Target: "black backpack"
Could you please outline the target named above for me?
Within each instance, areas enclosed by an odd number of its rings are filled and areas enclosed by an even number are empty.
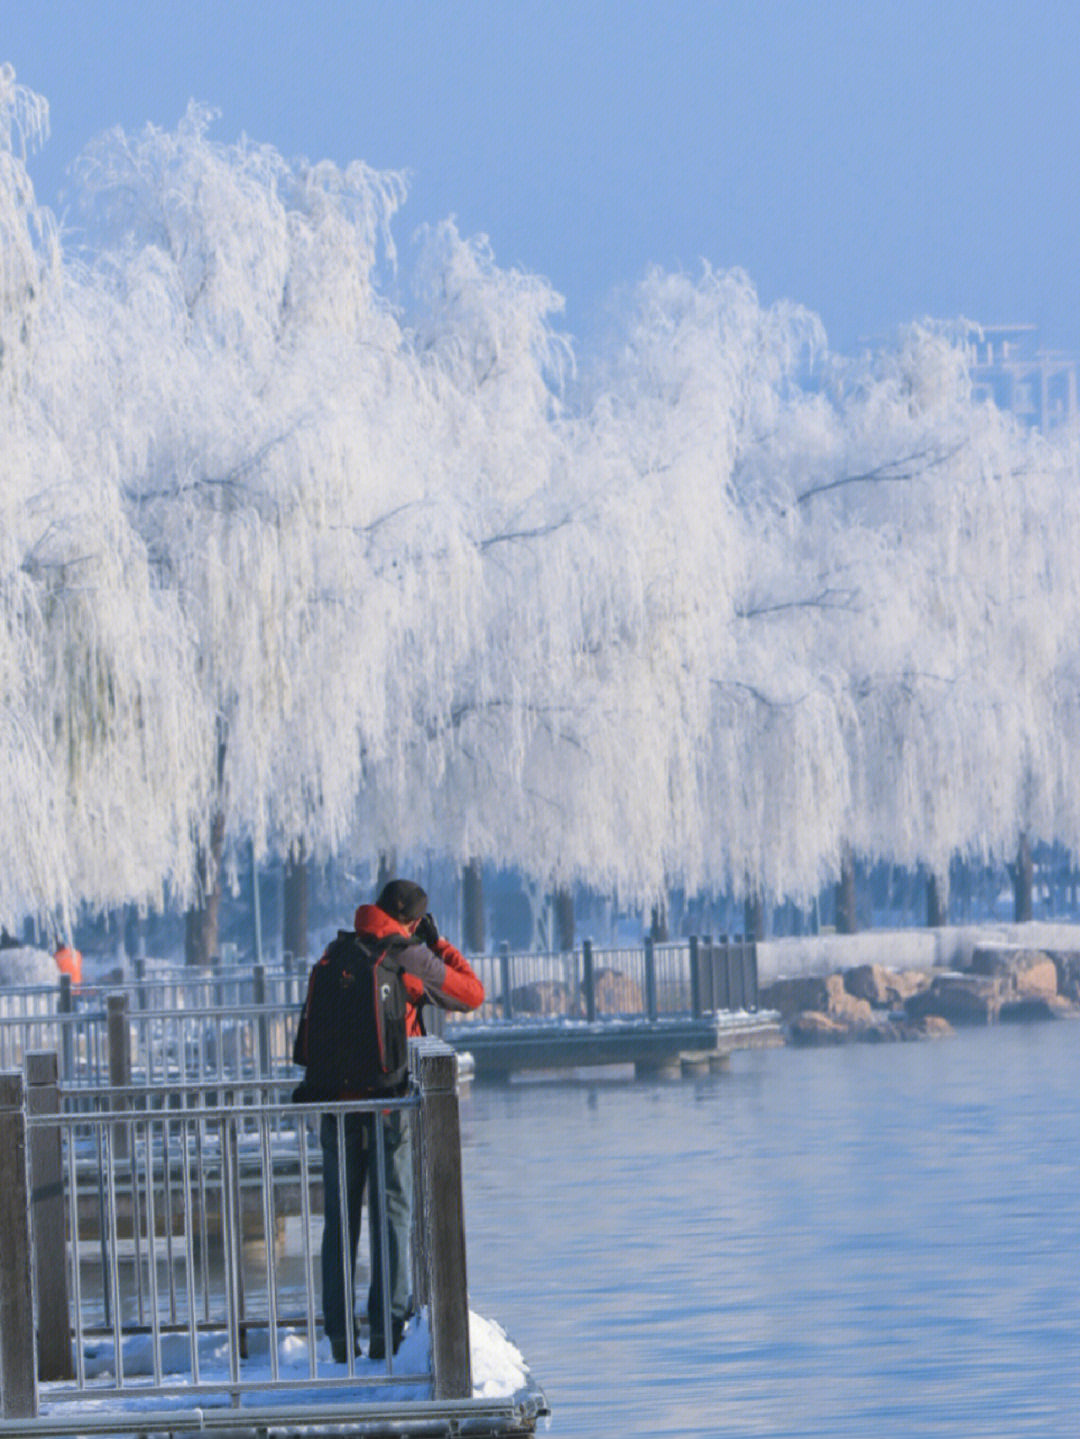
[[[408,1086],[408,1054],[406,1030],[407,993],[402,978],[402,965],[396,955],[412,941],[398,934],[382,938],[361,936],[351,931],[340,931],[313,969],[293,1048],[293,1062],[306,1068],[306,1077],[292,1094],[295,1102],[333,1101],[347,1094],[365,1097],[403,1094]]]

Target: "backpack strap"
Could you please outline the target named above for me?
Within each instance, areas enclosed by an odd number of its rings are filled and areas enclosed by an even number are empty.
[[[397,956],[414,943],[411,937],[397,934],[379,937],[372,937],[354,933],[353,937],[373,962],[390,972],[401,975],[405,967]]]

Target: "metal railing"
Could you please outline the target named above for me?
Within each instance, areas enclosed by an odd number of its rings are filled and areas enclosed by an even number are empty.
[[[157,964],[149,969],[144,959],[133,960],[131,978],[120,978],[115,974],[101,984],[88,982],[75,986],[67,974],[59,974],[55,983],[29,986],[13,985],[0,987],[0,1018],[42,1017],[102,1008],[105,993],[126,993],[131,1009],[175,1010],[193,1008],[230,1008],[270,1003],[281,1006],[301,1003],[309,966],[288,955],[279,969],[262,965],[216,964],[207,970]]]
[[[59,993],[59,983],[25,985],[11,984],[0,988],[0,1015],[13,1017],[34,1016],[47,1016],[56,1012]]]
[[[59,1054],[61,1078],[66,1085],[92,1089],[106,1085],[203,1083],[221,1079],[246,1080],[288,1076],[299,1007],[290,1002],[228,1008],[130,1009],[130,993],[110,993],[94,1008],[87,1007],[50,1016],[0,1016],[0,1069],[19,1067],[28,1052],[50,1048]]]
[[[109,1070],[107,1016],[104,1007],[68,1013],[56,1012],[50,1015],[0,1014],[0,1071],[22,1067],[26,1054],[40,1050],[54,1050],[61,1056],[61,1074],[67,1082],[93,1086],[107,1083]]]
[[[402,1099],[300,1106],[290,1103],[288,1085],[273,1082],[62,1090],[55,1053],[27,1054],[27,1087],[19,1073],[0,1074],[0,1153],[28,1155],[28,1164],[14,1164],[0,1200],[0,1404],[5,1420],[90,1400],[113,1407],[150,1401],[187,1407],[300,1402],[308,1422],[346,1391],[369,1401],[403,1384],[438,1401],[467,1399],[471,1392],[455,1054],[438,1040],[412,1042],[413,1084]],[[378,1165],[389,1114],[409,1114],[415,1184],[411,1251],[414,1301],[430,1328],[430,1364],[425,1372],[403,1371],[387,1344],[385,1367],[357,1364],[350,1338],[346,1366],[333,1364],[318,1330],[323,1181],[347,1192],[342,1127],[348,1114],[366,1115]],[[312,1121],[326,1112],[339,1126],[338,1173],[326,1177]],[[369,1243],[380,1247],[388,1277],[385,1204]],[[348,1244],[343,1246],[343,1292],[354,1293]],[[389,1278],[383,1282],[383,1314],[390,1314]],[[370,1250],[361,1234],[360,1261]]]
[[[470,959],[485,987],[485,1004],[472,1015],[454,1016],[455,1023],[532,1019],[556,1016],[590,1020],[606,1018],[700,1016],[715,1010],[756,1010],[758,1003],[756,946],[750,939],[722,936],[715,941],[708,937],[661,943],[647,939],[642,945],[600,949],[586,941],[580,948],[562,953],[511,953],[505,945],[498,955]]]
[[[204,1004],[216,985],[237,985],[238,979],[196,975],[187,984],[174,975],[165,987],[157,981],[134,982],[104,994],[100,990],[73,992],[66,975],[59,986],[59,1009],[52,1015],[0,1013],[0,1068],[18,1067],[30,1050],[57,1049],[65,1086],[181,1085],[291,1077],[292,1045],[307,975],[296,969],[270,975],[256,965],[243,982],[254,998],[243,1002]],[[582,1020],[697,1018],[716,1012],[758,1009],[757,948],[751,940],[723,937],[597,950],[589,943],[566,953],[511,954],[508,949],[471,960],[486,989],[486,1001],[476,1013],[452,1016],[456,1033],[474,1022],[521,1022],[565,1018]],[[442,1013],[426,1010],[431,1029],[440,1032]]]

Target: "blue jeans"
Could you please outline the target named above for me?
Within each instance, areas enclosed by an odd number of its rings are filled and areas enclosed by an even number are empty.
[[[411,1309],[409,1256],[412,1192],[412,1173],[409,1117],[406,1111],[394,1110],[375,1114],[345,1114],[344,1119],[344,1170],[348,1247],[344,1257],[342,1250],[342,1219],[338,1148],[338,1122],[335,1116],[323,1115],[319,1131],[323,1154],[324,1218],[321,1258],[324,1331],[332,1342],[344,1342],[347,1336],[346,1281],[345,1257],[347,1261],[348,1302],[351,1307],[364,1187],[370,1170],[371,1180],[369,1203],[370,1275],[367,1309],[370,1333],[388,1332],[391,1325],[384,1325],[382,1244],[380,1230],[385,1210],[391,1320],[403,1323]],[[382,1128],[383,1162],[381,1176],[377,1163],[376,1123]]]

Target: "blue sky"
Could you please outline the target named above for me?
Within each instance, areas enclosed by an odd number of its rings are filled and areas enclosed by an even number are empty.
[[[747,270],[765,302],[786,296],[817,310],[839,350],[923,315],[1038,324],[1044,343],[1080,353],[1080,189],[1076,153],[1080,132],[1080,3],[925,0],[696,0],[441,0],[0,0],[0,57],[51,104],[52,139],[30,166],[40,198],[57,207],[66,167],[88,140],[107,127],[175,126],[191,96],[221,110],[215,136],[228,142],[243,132],[286,153],[408,170],[411,194],[396,231],[402,244],[422,221],[456,215],[462,232],[489,234],[498,262],[540,272],[568,299],[567,327],[583,339],[602,321],[606,305],[650,264],[694,270],[700,259]]]

